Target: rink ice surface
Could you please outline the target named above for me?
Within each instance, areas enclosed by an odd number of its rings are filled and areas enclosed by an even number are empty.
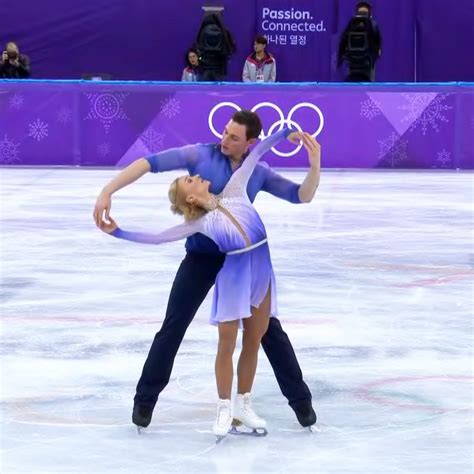
[[[117,173],[114,169],[1,169],[1,473],[241,473],[470,473],[473,467],[473,173],[461,172],[382,172],[323,171],[320,187],[312,204],[295,206],[260,192],[255,203],[266,224],[277,281],[280,319],[294,346],[318,414],[317,433],[301,429],[279,389],[270,366],[262,350],[253,392],[256,410],[267,419],[269,435],[265,438],[229,437],[216,447],[211,429],[215,414],[216,393],[213,370],[218,331],[208,324],[211,291],[188,331],[177,357],[169,385],[160,396],[151,426],[139,437],[131,422],[132,398],[149,346],[163,319],[170,287],[184,252],[182,242],[155,247],[116,240],[96,230],[92,218],[93,205],[102,186]],[[166,188],[177,173],[146,176],[114,196],[112,214],[123,228],[157,231],[179,222],[169,211]],[[303,171],[284,171],[284,175],[301,183]]]

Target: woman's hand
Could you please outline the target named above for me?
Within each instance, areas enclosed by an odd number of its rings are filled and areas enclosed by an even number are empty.
[[[112,203],[111,202],[111,195],[103,191],[99,195],[96,202],[93,214],[93,217],[96,224],[99,228],[105,212],[105,219],[109,221],[109,215],[111,208]]]
[[[109,216],[108,218],[110,222],[108,222],[102,219],[101,220],[99,224],[99,228],[104,232],[108,234],[109,234],[116,230],[118,227],[117,223],[115,222],[113,218]]]

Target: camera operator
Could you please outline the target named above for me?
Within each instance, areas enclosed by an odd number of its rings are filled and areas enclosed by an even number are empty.
[[[30,68],[29,60],[26,55],[20,54],[18,46],[13,42],[8,42],[4,51],[0,59],[0,78],[14,79],[29,78],[31,73]]]
[[[199,31],[197,37],[197,43],[200,56],[201,81],[222,81],[226,79],[227,71],[227,63],[229,58],[235,51],[235,44],[231,34],[225,27],[219,14],[212,13],[204,17]]]
[[[339,68],[344,60],[349,68],[349,74],[344,81],[348,82],[370,82],[375,80],[375,64],[381,53],[381,37],[379,29],[372,17],[371,7],[369,3],[365,2],[359,2],[356,7],[356,14],[349,22],[343,33],[339,46],[338,55],[338,66]]]

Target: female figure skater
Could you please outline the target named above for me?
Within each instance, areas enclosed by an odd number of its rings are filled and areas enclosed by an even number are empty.
[[[213,431],[218,441],[226,435],[231,427],[233,419],[255,430],[259,429],[266,435],[266,421],[257,415],[252,407],[250,394],[256,370],[260,342],[267,329],[270,316],[276,316],[276,288],[265,228],[261,219],[247,196],[247,183],[260,157],[284,137],[294,142],[301,140],[307,149],[313,146],[307,134],[284,129],[258,144],[232,176],[221,194],[217,196],[209,192],[210,181],[202,180],[199,175],[178,177],[170,186],[169,195],[173,212],[184,216],[185,222],[158,234],[131,232],[120,229],[113,219],[109,217],[110,222],[100,221],[101,230],[118,238],[142,243],[155,244],[180,240],[196,233],[202,233],[215,241],[221,252],[226,253],[225,262],[216,279],[210,322],[218,326],[219,336],[218,349],[215,362],[215,373],[219,399]],[[238,367],[238,393],[233,410],[231,406],[233,371],[232,359],[239,327],[243,327],[242,351]]]

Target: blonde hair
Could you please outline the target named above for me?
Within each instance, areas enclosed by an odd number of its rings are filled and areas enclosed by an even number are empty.
[[[169,188],[168,196],[171,203],[170,208],[173,214],[182,215],[186,221],[193,220],[197,219],[202,216],[208,211],[202,208],[197,206],[193,206],[186,202],[179,188],[178,183],[180,178],[176,178],[172,183]]]

